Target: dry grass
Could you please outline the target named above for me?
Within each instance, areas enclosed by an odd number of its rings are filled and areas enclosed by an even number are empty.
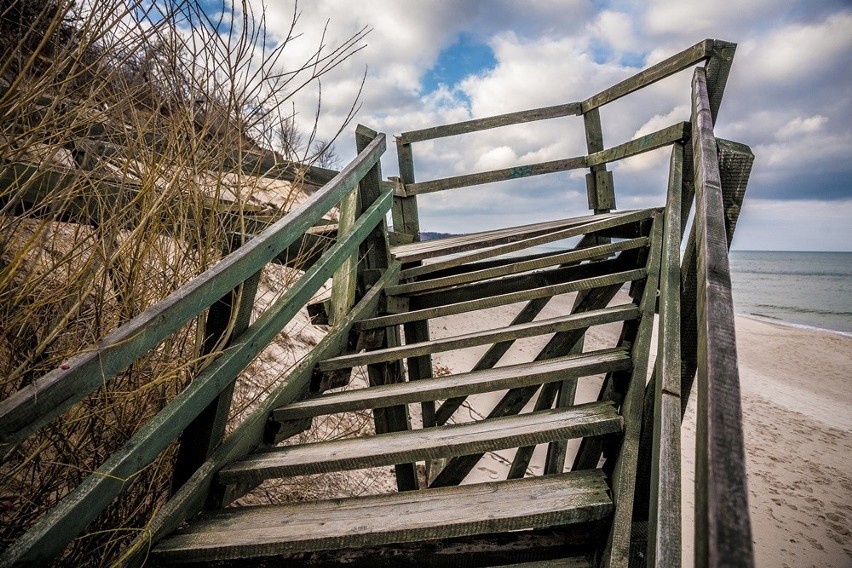
[[[217,262],[254,223],[279,216],[302,196],[298,182],[285,183],[230,170],[235,155],[274,148],[289,159],[308,160],[330,144],[309,137],[298,142],[289,97],[360,49],[364,31],[332,50],[322,46],[305,64],[281,72],[281,57],[296,32],[297,12],[289,34],[281,42],[265,35],[264,14],[223,6],[223,20],[210,20],[195,0],[176,0],[154,3],[114,0],[93,0],[76,5],[66,1],[2,0],[0,7],[0,81],[0,122],[0,398],[5,398],[95,342]],[[202,319],[182,328],[124,372],[19,445],[0,465],[0,548],[7,546],[97,467],[185,386],[203,364],[204,324]],[[174,447],[130,480],[124,492],[68,547],[58,564],[107,565],[126,542],[138,533],[169,489]],[[270,293],[280,295],[297,272],[281,270]],[[36,175],[22,176],[21,164]],[[48,180],[46,172],[62,174]]]

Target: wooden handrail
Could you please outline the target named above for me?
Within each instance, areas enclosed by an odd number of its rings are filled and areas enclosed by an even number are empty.
[[[162,301],[108,334],[90,351],[71,358],[62,367],[52,371],[0,402],[0,454],[5,452],[129,366],[138,358],[259,270],[295,241],[357,184],[379,159],[385,148],[385,136],[380,135],[327,185],[307,199],[299,208],[275,223],[216,265],[190,281]]]
[[[739,379],[728,254],[728,244],[717,149],[705,70],[699,67],[694,73],[692,100],[692,143],[696,197],[696,237],[697,261],[698,406],[696,436],[696,471],[695,552],[696,566],[736,566],[749,567],[754,565],[747,493]]]

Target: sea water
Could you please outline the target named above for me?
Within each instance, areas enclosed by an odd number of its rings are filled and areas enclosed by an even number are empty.
[[[800,252],[732,251],[730,255],[732,290],[735,312],[778,320],[782,322],[848,333],[852,333],[852,252]]]

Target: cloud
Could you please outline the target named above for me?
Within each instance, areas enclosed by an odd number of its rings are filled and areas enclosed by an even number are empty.
[[[579,101],[634,74],[637,64],[653,64],[707,37],[739,43],[716,130],[717,135],[750,144],[756,156],[748,197],[762,203],[783,203],[805,199],[823,203],[852,200],[852,173],[848,158],[852,153],[852,33],[852,11],[844,0],[722,0],[710,3],[687,0],[653,0],[648,3],[575,0],[514,2],[510,0],[406,2],[372,0],[368,7],[342,0],[322,0],[301,6],[300,36],[287,51],[296,62],[318,46],[319,34],[330,17],[325,43],[334,46],[365,25],[372,27],[366,47],[324,80],[321,131],[334,129],[352,101],[365,68],[368,72],[358,121],[389,134],[519,110]],[[416,177],[420,181],[510,165],[513,160],[526,164],[585,154],[584,122],[578,116],[414,144]],[[529,179],[518,185],[496,185],[424,196],[421,208],[425,226],[454,224],[463,218],[470,231],[478,224],[510,223],[525,215],[524,223],[563,213],[585,207],[583,171]],[[690,70],[601,108],[605,145],[611,146],[689,118]],[[635,158],[613,167],[619,207],[657,205],[664,196],[668,150],[662,150]],[[423,80],[439,59],[463,34],[490,48],[495,58],[487,69],[471,71],[456,83],[427,89]],[[283,30],[289,17],[288,6],[276,2],[268,7],[271,23]],[[308,90],[295,99],[305,116],[312,116],[317,94]],[[396,173],[392,144],[383,162],[385,176]],[[338,146],[345,160],[354,155],[354,144],[346,138]],[[780,229],[779,244],[790,240],[791,230]]]

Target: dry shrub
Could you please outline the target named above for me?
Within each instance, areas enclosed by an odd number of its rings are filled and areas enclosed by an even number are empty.
[[[295,128],[289,97],[360,49],[364,31],[331,50],[323,46],[301,66],[281,71],[281,55],[296,32],[298,12],[294,10],[291,30],[283,39],[266,37],[264,15],[243,6],[221,5],[221,19],[211,19],[196,0],[156,2],[109,0],[68,1],[0,0],[0,123],[0,400],[79,353],[217,262],[241,240],[238,236],[258,230],[303,198],[300,185],[262,178],[262,172],[232,171],[243,152],[307,160],[319,150],[332,153],[331,143],[301,138]],[[0,464],[0,548],[5,548],[123,444],[183,388],[203,364],[204,322],[202,318],[183,327],[129,368],[15,448]],[[105,565],[139,532],[168,493],[175,446],[134,476],[120,496],[66,549],[58,564]],[[275,278],[275,293],[282,292],[297,272]]]

